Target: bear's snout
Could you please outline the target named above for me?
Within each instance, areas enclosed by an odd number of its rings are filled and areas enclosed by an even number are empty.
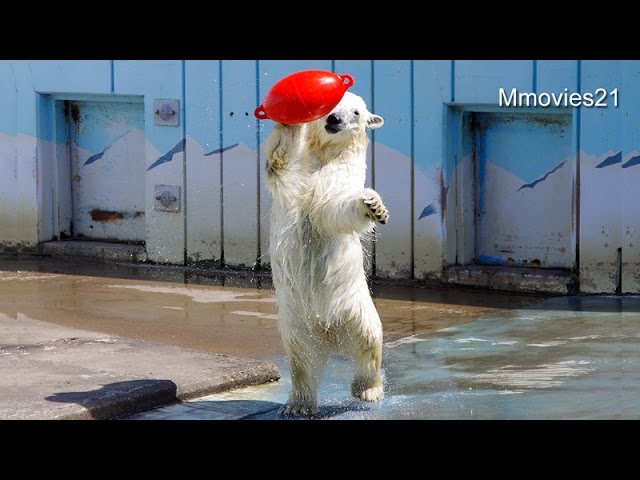
[[[331,125],[337,125],[341,123],[341,120],[339,116],[333,113],[329,115],[327,119],[327,123]]]
[[[327,117],[325,129],[328,133],[333,134],[337,133],[343,129],[342,120],[337,114],[333,113]]]

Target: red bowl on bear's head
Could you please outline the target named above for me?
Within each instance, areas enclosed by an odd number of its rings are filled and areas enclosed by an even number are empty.
[[[326,71],[318,70],[306,70],[291,74],[278,81],[269,91],[260,106],[255,109],[254,114],[257,119],[269,119],[286,124],[298,124],[312,121],[329,113],[340,101],[349,87],[354,84],[354,78],[347,74],[341,75]]]

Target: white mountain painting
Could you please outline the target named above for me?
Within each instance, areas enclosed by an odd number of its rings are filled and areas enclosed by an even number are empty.
[[[531,181],[524,180],[491,162],[486,164],[484,190],[479,199],[476,235],[476,248],[477,262],[486,263],[529,265],[547,267],[570,267],[572,258],[571,243],[572,219],[572,183],[571,158],[569,157],[538,179]]]
[[[581,150],[581,163],[580,176],[581,180],[580,231],[580,274],[581,290],[587,293],[613,292],[618,280],[618,248],[622,247],[621,196],[611,192],[623,192],[623,178],[637,167],[622,169],[622,152],[609,151],[597,156],[590,155]]]
[[[74,232],[89,238],[120,240],[134,240],[141,241],[145,239],[145,168],[146,136],[138,129],[132,129],[99,152],[91,152],[77,145],[73,145],[71,159],[71,181],[73,196],[73,220]]]

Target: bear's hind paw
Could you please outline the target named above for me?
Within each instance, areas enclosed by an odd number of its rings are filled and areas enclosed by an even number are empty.
[[[296,417],[301,416],[311,416],[317,414],[318,412],[317,406],[313,403],[309,402],[288,402],[279,409],[278,415],[283,416],[292,416]]]
[[[358,398],[363,401],[372,402],[382,400],[384,397],[384,391],[382,386],[376,386],[364,390],[358,394]]]

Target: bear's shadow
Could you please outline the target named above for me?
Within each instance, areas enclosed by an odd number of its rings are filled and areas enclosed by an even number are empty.
[[[324,405],[319,406],[317,414],[310,416],[287,416],[278,414],[279,407],[268,412],[258,413],[244,418],[246,419],[255,419],[288,420],[313,420],[328,419],[343,414],[351,412],[366,412],[371,410],[372,407],[357,401],[338,404]]]

